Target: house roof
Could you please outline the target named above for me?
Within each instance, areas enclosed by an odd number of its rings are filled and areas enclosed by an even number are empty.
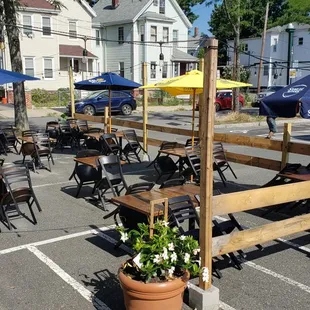
[[[51,3],[46,0],[19,0],[20,6],[25,7],[34,8],[47,9],[54,10],[55,8]]]
[[[176,21],[177,20],[168,17],[162,14],[159,14],[155,12],[146,12],[142,14],[138,19],[144,19],[157,20],[170,22],[172,23]]]
[[[195,57],[180,50],[175,48],[174,50],[173,48],[172,59],[170,60],[175,61],[192,62],[198,62],[198,58]]]
[[[118,7],[114,9],[112,6],[112,0],[99,0],[94,6],[93,8],[97,15],[97,17],[93,18],[93,23],[111,24],[119,22],[125,23],[128,22],[132,22],[135,18],[143,9],[149,2],[152,3],[152,1],[148,0],[120,0]]]
[[[80,46],[76,45],[59,45],[59,55],[62,56],[67,56],[81,58],[83,57],[83,52],[84,48]],[[88,51],[87,59],[88,58],[96,58],[98,57]]]
[[[287,29],[289,24],[285,24],[287,25],[273,27],[267,30],[267,32],[283,32]],[[310,29],[310,24],[305,24],[293,22],[292,24],[293,24],[295,30],[300,29]]]

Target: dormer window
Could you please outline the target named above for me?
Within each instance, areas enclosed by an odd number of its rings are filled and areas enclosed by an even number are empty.
[[[165,14],[165,0],[160,0],[159,13],[161,14]]]

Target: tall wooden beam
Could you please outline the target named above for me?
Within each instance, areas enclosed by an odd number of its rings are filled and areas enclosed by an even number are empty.
[[[148,94],[147,89],[143,89],[143,146],[144,150],[148,151],[147,148],[147,139],[148,135],[147,131],[148,115]],[[147,85],[147,63],[145,62],[143,62],[143,84],[144,86]]]
[[[216,94],[216,82],[218,46],[218,40],[211,38],[205,42],[205,52],[204,61],[205,65],[204,76],[204,98],[201,113],[202,113],[200,126],[201,148],[201,167],[200,190],[200,230],[201,266],[205,268],[209,274],[209,278],[207,282],[203,281],[202,276],[200,276],[199,286],[205,290],[211,288],[212,272],[212,207],[213,185],[213,147],[214,125],[214,105]]]
[[[72,62],[69,67],[69,84],[70,92],[71,108],[71,116],[73,117],[75,113],[75,107],[74,90],[74,83],[72,67]]]
[[[283,139],[282,148],[282,152],[281,169],[282,169],[285,167],[289,160],[289,146],[291,135],[292,128],[292,124],[290,123],[285,123],[284,126]]]

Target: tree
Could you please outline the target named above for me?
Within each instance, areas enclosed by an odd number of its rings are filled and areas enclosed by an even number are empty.
[[[200,16],[195,14],[194,14],[191,9],[196,5],[205,3],[207,1],[205,0],[177,0],[177,1],[181,8],[184,13],[190,21],[192,23]]]
[[[240,82],[247,83],[248,83],[250,77],[251,71],[247,68],[241,65],[240,68]],[[233,66],[229,65],[224,67],[222,73],[223,78],[226,79],[232,80],[233,78]]]
[[[6,33],[8,40],[10,54],[11,66],[13,71],[22,73],[23,71],[21,54],[19,36],[19,29],[17,25],[17,9],[19,5],[18,0],[0,0],[0,20],[4,21],[5,25]],[[21,83],[13,83],[14,103],[15,121],[15,125],[17,130],[21,131],[29,129],[29,124],[26,106],[24,83],[20,82]],[[64,6],[57,0],[51,0],[50,2],[55,8],[59,8]]]

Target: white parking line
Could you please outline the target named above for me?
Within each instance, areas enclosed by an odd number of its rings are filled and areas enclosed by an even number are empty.
[[[31,252],[37,257],[53,271],[62,279],[81,295],[83,297],[89,302],[94,303],[97,310],[98,309],[107,310],[111,310],[107,305],[95,296],[94,296],[92,292],[88,290],[81,284],[72,277],[53,261],[42,252],[35,247],[33,246],[27,246],[27,249]]]
[[[54,238],[44,240],[32,243],[22,245],[2,250],[0,250],[0,255],[2,255],[14,252],[25,249],[30,246],[34,246],[35,247],[48,244],[73,238],[79,237],[90,234],[96,235],[104,231],[110,230],[115,228],[115,225],[109,225],[111,226],[107,226],[101,227],[97,229],[93,229],[80,232],[62,236]]]
[[[219,303],[220,308],[223,310],[236,310],[236,309],[221,301]]]

